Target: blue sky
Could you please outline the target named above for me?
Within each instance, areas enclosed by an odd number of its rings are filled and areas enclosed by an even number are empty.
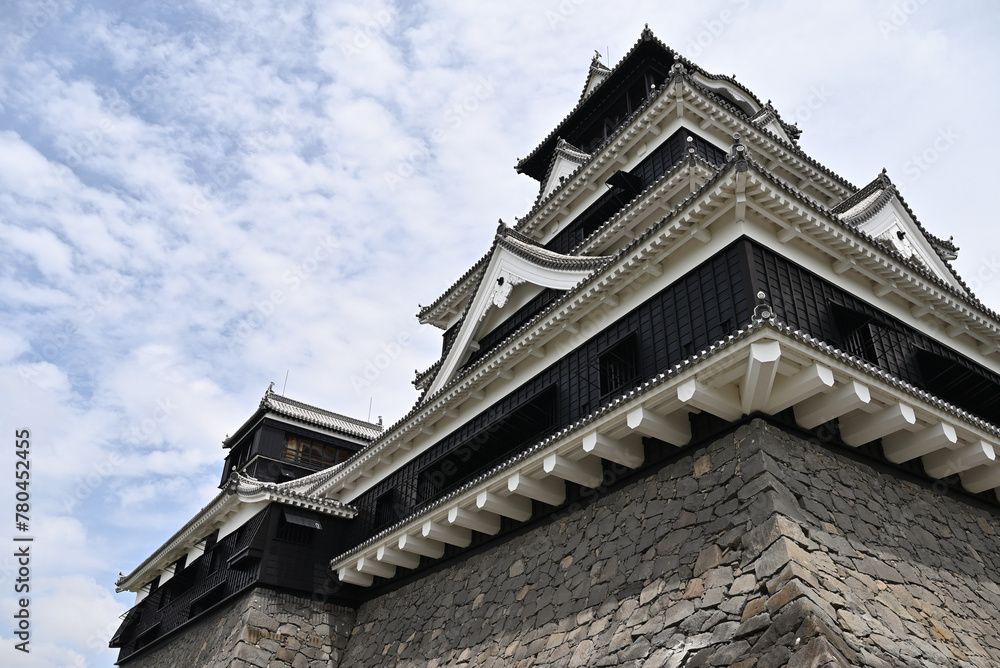
[[[115,656],[105,645],[133,596],[113,594],[118,571],[129,572],[216,493],[223,455],[220,441],[251,415],[271,380],[287,395],[356,417],[396,421],[416,400],[412,372],[430,366],[440,349],[439,331],[416,324],[417,305],[434,300],[488,248],[499,217],[509,222],[529,211],[538,184],[513,170],[577,102],[593,52],[609,53],[612,65],[633,45],[646,21],[659,37],[711,72],[731,74],[803,129],[802,148],[859,187],[885,167],[923,225],[962,247],[956,266],[987,305],[1000,308],[1000,226],[995,224],[993,172],[1000,147],[994,116],[1000,105],[997,35],[1000,13],[995,3],[929,0],[811,2],[736,0],[694,3],[513,0],[504,3],[183,1],[175,3],[13,0],[0,13],[0,392],[0,426],[11,471],[14,429],[32,430],[32,654],[15,653],[9,624],[0,624],[0,663],[6,666],[111,666]],[[15,607],[9,557],[0,557],[0,611],[7,620]],[[0,507],[13,508],[13,479],[0,486]],[[13,520],[0,536],[12,546]]]

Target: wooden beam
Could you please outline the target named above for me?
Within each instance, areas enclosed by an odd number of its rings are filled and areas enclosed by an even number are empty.
[[[435,559],[439,558],[443,555],[445,548],[444,543],[434,540],[415,535],[405,534],[399,538],[398,545],[399,549],[415,554],[429,557]]]
[[[783,244],[786,244],[800,234],[800,229],[795,225],[779,230],[776,236],[779,242]]]
[[[493,513],[519,521],[525,521],[531,517],[532,511],[532,504],[529,498],[517,495],[504,497],[490,491],[483,491],[478,494],[476,500],[476,506],[481,510]]]
[[[883,283],[876,283],[873,288],[873,292],[875,296],[881,298],[885,296],[895,290],[895,285],[891,283],[887,284]]]
[[[410,569],[415,568],[419,565],[420,559],[419,555],[400,550],[397,548],[383,545],[377,549],[376,558],[378,561],[396,566]]]
[[[396,566],[388,563],[383,563],[379,562],[375,559],[368,557],[363,557],[357,561],[356,568],[358,572],[386,578],[392,578],[395,574]]]
[[[979,493],[994,488],[1000,487],[1000,466],[995,465],[984,465],[960,473],[963,486],[969,491],[973,493]]]
[[[644,462],[644,454],[641,442],[624,443],[593,431],[585,435],[582,444],[583,451],[588,454],[598,456],[630,468],[638,468]]]
[[[691,440],[691,427],[687,412],[681,411],[665,416],[659,415],[644,407],[638,407],[628,413],[626,421],[628,428],[643,435],[658,439],[674,445],[681,446],[685,445]]]
[[[955,450],[943,450],[924,456],[923,461],[925,472],[933,478],[943,478],[972,469],[976,467],[994,462],[996,457],[992,445],[981,440]]]
[[[515,473],[508,478],[507,485],[510,492],[554,506],[560,506],[565,500],[566,492],[564,480],[551,476],[541,480],[530,477],[522,473]]]
[[[677,387],[677,397],[682,403],[707,412],[729,421],[737,420],[743,415],[737,389],[732,386],[725,386],[721,388],[711,388],[692,378]]]
[[[945,332],[949,337],[954,338],[963,333],[967,331],[966,326],[962,324],[953,324],[946,327]]]
[[[338,576],[340,581],[344,583],[352,584],[366,587],[370,587],[373,583],[373,575],[365,573],[359,573],[355,568],[349,567],[343,567],[338,569]]]
[[[603,483],[603,471],[600,460],[592,457],[587,457],[578,461],[570,460],[560,455],[553,454],[546,456],[543,462],[543,469],[545,473],[591,488],[598,488]]]
[[[811,429],[831,420],[870,403],[871,399],[868,387],[856,381],[848,381],[846,384],[825,394],[807,399],[795,405],[794,410],[795,419],[799,425],[807,429]]]
[[[883,438],[882,443],[883,452],[888,460],[894,463],[902,463],[946,448],[951,450],[957,443],[957,436],[955,428],[951,425],[946,423],[939,423],[913,434],[903,432],[890,435]]]
[[[449,525],[434,521],[428,521],[423,524],[421,532],[423,537],[464,548],[468,546],[471,542],[471,531],[467,528]]]
[[[832,266],[833,271],[838,275],[842,275],[844,273],[854,265],[850,260],[843,259],[834,262]]]
[[[500,529],[500,517],[494,513],[490,512],[479,512],[457,507],[454,507],[449,510],[448,517],[448,523],[489,535],[494,535],[498,533]]]
[[[771,394],[781,356],[781,347],[777,341],[762,341],[751,344],[747,370],[740,383],[740,397],[742,414],[748,414],[760,410],[767,404]]]
[[[911,428],[917,423],[913,408],[903,403],[895,403],[876,413],[860,415],[842,419],[840,425],[840,432],[842,440],[850,446],[856,447],[902,430]]]
[[[775,414],[780,412],[797,403],[833,388],[835,382],[832,370],[814,362],[808,367],[802,369],[793,376],[784,378],[776,378],[775,383],[768,401],[763,410],[768,413]]]

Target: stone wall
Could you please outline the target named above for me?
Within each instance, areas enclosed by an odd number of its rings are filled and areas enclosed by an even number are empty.
[[[348,608],[315,603],[309,599],[263,588],[256,588],[231,604],[199,621],[153,649],[148,654],[121,664],[126,668],[319,668],[337,666],[354,622],[354,611]]]
[[[362,605],[339,668],[467,666],[471,668],[583,666],[797,668],[1000,665],[1000,538],[995,531],[997,514],[876,470],[756,420],[727,437],[593,503]]]

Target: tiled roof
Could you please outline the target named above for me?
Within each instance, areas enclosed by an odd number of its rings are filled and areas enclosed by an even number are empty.
[[[944,240],[932,234],[922,225],[889,178],[885,169],[871,182],[832,210],[844,224],[856,227],[875,216],[893,199],[897,200],[956,280],[968,290],[968,287],[950,264],[950,260],[955,259],[958,248],[949,240]]]
[[[1000,316],[985,306],[970,293],[965,294],[931,273],[928,269],[904,257],[893,249],[887,248],[872,237],[840,221],[830,208],[812,199],[767,170],[750,156],[746,156],[740,160],[733,159],[697,190],[690,194],[638,237],[610,257],[609,266],[668,224],[688,206],[729,175],[731,169],[739,171],[746,168],[738,163],[749,163],[761,176],[794,199],[825,215],[835,224],[841,225],[885,254],[895,262],[922,277],[947,294],[977,309],[994,321],[1000,320]],[[388,428],[381,438],[346,463],[350,464],[357,457],[367,457],[437,398],[445,394],[483,366],[493,361],[490,355],[484,355],[477,363],[461,370],[432,395],[423,394],[408,413]],[[538,314],[496,345],[493,349],[500,350],[522,336],[542,320],[571,300],[603,275],[599,272],[595,273],[555,300]],[[339,472],[326,469],[299,480],[307,484],[310,491],[319,489]],[[969,421],[978,419],[969,415]]]
[[[228,448],[235,444],[259,422],[269,411],[303,423],[368,441],[372,441],[382,434],[383,428],[380,424],[374,424],[336,413],[291,399],[273,392],[273,382],[266,391],[257,410],[235,433],[224,440],[223,445]]]
[[[654,44],[673,58],[675,62],[679,62],[708,78],[728,82],[738,87],[749,95],[758,106],[763,106],[760,100],[750,91],[733,77],[723,75],[711,74],[669,47],[656,37],[647,24],[637,41],[625,55],[610,71],[608,75],[609,79],[646,43]],[[525,165],[531,159],[547,144],[551,141],[569,119],[570,119],[591,96],[581,97],[577,104],[558,124],[552,132],[524,158],[519,160],[516,167],[517,171],[522,172]]]
[[[571,271],[582,270],[597,270],[612,260],[611,256],[573,256],[560,254],[547,249],[511,228],[500,219],[494,243],[486,257],[484,267],[499,248],[504,248],[512,253],[546,268]],[[442,364],[436,364],[427,371],[431,372],[430,378],[421,378],[425,388],[417,402],[418,407],[423,401],[429,388],[441,369]],[[460,327],[472,305],[473,299],[469,299],[458,322]],[[448,356],[454,343],[453,339],[443,351],[439,362],[443,362]],[[471,294],[475,295],[478,291],[484,275],[480,273]]]
[[[577,102],[578,106],[587,95],[587,91],[591,81],[595,75],[604,75],[606,77],[613,71],[605,65],[600,60],[601,53],[595,52],[590,64],[587,78]],[[600,85],[600,81],[595,88]]]
[[[120,592],[126,586],[141,585],[156,575],[157,571],[165,566],[164,560],[188,549],[204,537],[206,524],[219,521],[229,513],[234,504],[267,500],[305,508],[336,517],[353,518],[357,510],[336,500],[302,493],[293,487],[293,481],[282,483],[262,482],[234,472],[221,492],[217,495],[178,531],[129,574],[120,576],[115,583]]]
[[[262,406],[282,415],[331,430],[337,431],[368,440],[373,440],[381,434],[383,429],[380,425],[363,421],[319,408],[279,395],[269,391],[262,401]]]
[[[501,224],[497,234],[497,246],[505,248],[515,254],[544,267],[560,270],[571,270],[594,269],[601,267],[611,260],[607,256],[582,256],[566,255],[549,250],[514,230]]]
[[[809,346],[818,352],[856,369],[959,419],[1000,438],[1000,428],[900,379],[889,372],[792,327],[775,317],[771,308],[764,305],[757,308],[749,324],[705,349],[681,361],[665,372],[658,374],[638,387],[613,398],[587,415],[511,457],[458,488],[373,536],[361,544],[335,557],[331,562],[336,562],[363,551],[418,517],[427,515],[549,446],[582,429],[625,403],[629,403],[691,368],[704,363],[760,330],[771,329]]]

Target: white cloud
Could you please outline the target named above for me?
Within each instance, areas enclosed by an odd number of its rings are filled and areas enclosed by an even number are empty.
[[[167,8],[99,1],[22,4],[0,23],[13,37],[0,62],[0,395],[12,398],[0,430],[26,423],[39,433],[38,469],[51,479],[41,503],[58,529],[47,537],[51,558],[62,560],[61,576],[40,574],[47,592],[66,586],[72,612],[88,596],[99,605],[88,617],[103,624],[122,608],[110,594],[115,572],[134,567],[214,494],[224,453],[218,442],[251,415],[270,380],[281,386],[288,371],[288,395],[351,415],[398,420],[414,403],[413,370],[429,367],[440,350],[440,331],[417,325],[413,314],[447,288],[488,248],[499,217],[508,221],[527,212],[538,185],[511,168],[549,133],[577,101],[594,50],[609,51],[613,63],[633,46],[646,20],[659,37],[711,71],[731,73],[804,129],[802,145],[821,162],[861,186],[886,166],[926,227],[964,247],[957,264],[987,303],[1000,307],[1000,235],[985,204],[997,138],[989,132],[1000,86],[988,65],[997,62],[998,11],[927,3],[886,35],[880,26],[897,3],[730,0],[679,5],[643,0],[617,12],[596,0],[492,3],[423,3],[189,2]],[[37,665],[111,666],[113,654],[89,645],[92,633],[52,608],[53,622],[71,624],[72,631],[40,652]],[[944,126],[958,134],[953,146],[914,178],[906,168]],[[365,379],[366,365],[405,334],[408,342],[384,369]],[[23,18],[43,10],[42,26],[24,33]]]

